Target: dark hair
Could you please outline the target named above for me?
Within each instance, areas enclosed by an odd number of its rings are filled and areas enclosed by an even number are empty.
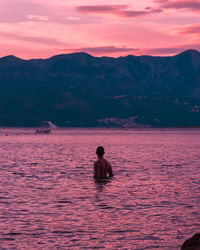
[[[99,156],[103,156],[104,152],[104,148],[102,146],[98,146],[100,147],[97,147],[96,152],[97,155]]]

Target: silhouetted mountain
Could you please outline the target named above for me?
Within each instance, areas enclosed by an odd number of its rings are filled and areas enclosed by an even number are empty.
[[[49,120],[60,126],[134,126],[139,125],[162,126],[200,126],[200,52],[193,50],[188,50],[175,56],[169,57],[137,56],[131,56],[115,58],[107,57],[94,57],[85,53],[78,53],[54,56],[48,59],[41,59],[25,60],[12,56],[0,58],[0,126],[38,126],[43,120]]]

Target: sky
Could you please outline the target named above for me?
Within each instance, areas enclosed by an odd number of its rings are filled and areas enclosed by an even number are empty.
[[[85,52],[95,56],[109,56],[116,57],[130,55],[172,56],[188,49],[193,49],[200,50],[200,0],[103,0],[0,0],[0,57],[12,55],[25,59],[36,58],[47,58],[59,54],[64,54],[78,52]]]

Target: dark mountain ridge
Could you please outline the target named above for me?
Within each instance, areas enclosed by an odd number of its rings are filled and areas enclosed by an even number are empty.
[[[193,50],[187,50],[175,56],[167,57],[139,56],[130,56],[116,58],[106,57],[94,57],[85,53],[78,53],[58,55],[47,59],[37,59],[25,60],[12,56],[7,56],[0,59],[0,126],[38,126],[43,120],[51,120],[59,126],[134,126],[142,125],[159,126],[200,126],[200,52]]]

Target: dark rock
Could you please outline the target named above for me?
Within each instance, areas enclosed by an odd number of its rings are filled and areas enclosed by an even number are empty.
[[[189,239],[185,241],[181,248],[181,250],[200,250],[200,233],[198,233],[194,235]]]

